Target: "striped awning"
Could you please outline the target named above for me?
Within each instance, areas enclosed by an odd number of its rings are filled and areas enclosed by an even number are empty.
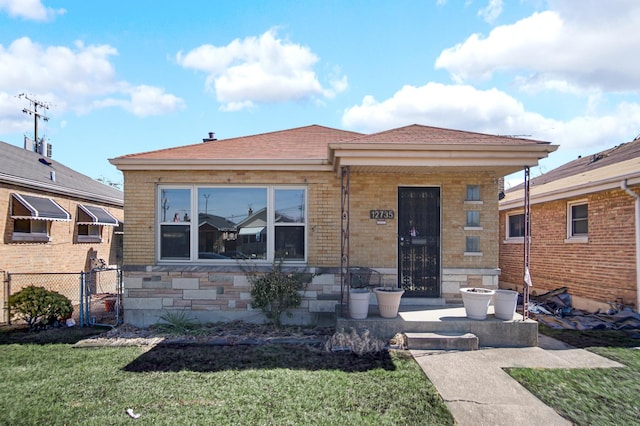
[[[78,210],[77,223],[84,225],[95,225],[118,226],[119,221],[105,209],[101,207],[88,205],[78,204]]]
[[[71,215],[58,204],[50,198],[33,196],[14,193],[12,207],[12,219],[28,219],[60,221],[71,221]]]

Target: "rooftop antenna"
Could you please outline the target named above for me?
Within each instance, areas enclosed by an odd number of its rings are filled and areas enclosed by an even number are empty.
[[[36,151],[41,152],[40,146],[44,143],[44,138],[41,140],[38,139],[38,123],[39,119],[43,119],[44,121],[48,121],[49,119],[46,115],[46,110],[49,110],[49,105],[34,98],[24,93],[22,93],[17,97],[21,99],[23,98],[29,101],[30,104],[30,108],[23,108],[22,112],[26,114],[34,116],[34,141],[36,145]],[[44,112],[39,112],[38,108],[44,109]]]

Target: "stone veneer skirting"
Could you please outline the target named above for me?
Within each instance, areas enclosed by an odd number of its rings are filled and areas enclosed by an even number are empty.
[[[240,320],[262,324],[264,317],[262,312],[251,307],[250,283],[242,269],[237,266],[200,266],[168,265],[164,266],[128,266],[124,268],[124,321],[135,326],[144,327],[157,323],[164,313],[174,311],[185,311],[192,318],[204,323],[226,322]],[[284,317],[282,322],[303,325],[318,324],[321,319],[332,316],[340,299],[340,279],[339,268],[289,268],[316,274],[306,289],[301,307],[293,311],[293,318]],[[448,303],[461,303],[459,288],[468,286],[492,288],[498,288],[499,269],[455,268],[442,268],[442,297]],[[380,269],[384,282],[396,282],[396,269]],[[255,269],[259,272],[270,270],[269,265]]]

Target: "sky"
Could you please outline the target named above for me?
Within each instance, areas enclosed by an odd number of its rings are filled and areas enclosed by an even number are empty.
[[[34,109],[27,97],[42,103],[37,112],[46,114],[49,121],[39,120],[38,135],[52,145],[54,159],[90,177],[120,184],[123,176],[107,159],[123,155],[197,143],[213,131],[218,140],[315,124],[368,134],[412,124],[538,139],[560,146],[531,173],[534,177],[574,159],[628,142],[640,135],[640,1],[634,0],[297,0],[246,0],[126,1],[0,0],[0,140],[21,147],[25,136],[34,137],[34,119],[22,109]],[[507,187],[522,180],[522,172],[508,177]]]

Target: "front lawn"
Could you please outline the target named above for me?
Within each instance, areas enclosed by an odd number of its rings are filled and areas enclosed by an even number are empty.
[[[576,425],[640,425],[640,420],[640,350],[633,348],[640,346],[640,339],[630,338],[624,331],[597,331],[554,330],[540,325],[540,331],[551,336],[624,364],[626,368],[592,369],[509,369],[507,372],[541,400]]]
[[[385,352],[380,355],[358,357],[345,353],[327,353],[316,347],[301,345],[217,346],[157,346],[150,350],[138,347],[75,349],[68,343],[60,344],[44,342],[15,343],[5,336],[0,338],[0,423],[16,425],[43,424],[168,424],[245,424],[250,425],[271,424],[431,424],[438,425],[453,424],[453,419],[437,392],[411,357],[406,352]],[[142,417],[135,421],[125,412],[129,408]]]

